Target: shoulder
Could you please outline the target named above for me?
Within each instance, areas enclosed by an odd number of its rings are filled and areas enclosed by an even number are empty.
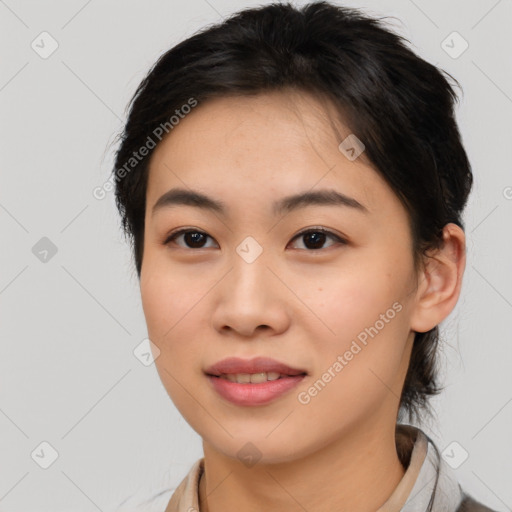
[[[456,512],[498,512],[486,506],[479,502],[470,495],[463,491],[462,500]]]

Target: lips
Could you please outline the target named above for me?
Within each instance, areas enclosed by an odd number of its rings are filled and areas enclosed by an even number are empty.
[[[306,378],[306,371],[269,358],[258,357],[248,360],[233,357],[220,361],[204,370],[213,389],[224,399],[238,406],[264,406],[289,393]]]
[[[208,375],[218,377],[225,375],[272,373],[277,373],[281,376],[290,376],[305,375],[308,373],[303,369],[295,368],[273,359],[264,357],[258,357],[248,360],[241,359],[241,358],[232,357],[224,359],[207,368],[204,372]]]

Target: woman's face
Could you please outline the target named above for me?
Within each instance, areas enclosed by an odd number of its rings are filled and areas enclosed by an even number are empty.
[[[369,432],[384,428],[393,429],[412,344],[416,282],[407,212],[387,184],[364,160],[342,150],[320,104],[310,96],[274,93],[249,97],[215,99],[195,107],[156,148],[150,163],[145,222],[145,239],[140,282],[143,307],[150,339],[161,351],[155,361],[162,382],[179,411],[210,448],[232,458],[251,450],[265,462],[278,462],[304,456],[356,432]],[[255,384],[232,382],[207,375],[207,369],[229,356],[248,360],[258,357],[270,358],[306,374],[289,378],[283,369],[281,382]],[[161,197],[173,189],[204,195],[223,206],[222,212],[194,200],[163,200],[153,209]],[[289,196],[326,193],[310,200],[282,202]],[[172,233],[185,227],[191,232],[168,239]],[[273,378],[275,374],[255,376],[253,380]],[[334,200],[335,194],[346,196],[347,200]],[[344,128],[343,140],[350,132]]]

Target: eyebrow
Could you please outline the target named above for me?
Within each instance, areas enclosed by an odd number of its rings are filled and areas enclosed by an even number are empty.
[[[313,205],[336,206],[348,207],[366,213],[370,213],[365,206],[355,199],[332,189],[324,189],[315,191],[308,191],[285,197],[273,203],[273,212],[275,216],[286,213],[305,207]],[[173,188],[164,194],[157,200],[152,209],[152,216],[159,210],[179,205],[191,206],[218,213],[225,216],[228,210],[227,206],[221,201],[212,198],[200,192],[181,188]]]

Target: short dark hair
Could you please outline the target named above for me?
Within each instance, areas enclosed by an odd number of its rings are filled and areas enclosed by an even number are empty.
[[[455,119],[454,106],[458,98],[448,78],[461,88],[453,77],[417,56],[406,44],[407,40],[383,25],[382,20],[368,16],[358,9],[343,7],[320,1],[297,7],[289,3],[276,3],[235,13],[220,23],[205,28],[173,47],[160,57],[140,84],[130,102],[128,118],[119,140],[113,173],[124,167],[123,179],[116,175],[116,205],[121,215],[123,231],[131,243],[138,277],[142,267],[148,164],[152,151],[126,172],[126,165],[135,151],[155,136],[155,126],[169,126],[169,118],[192,98],[200,104],[211,98],[247,95],[290,89],[328,98],[337,109],[343,122],[365,145],[364,156],[391,187],[409,214],[413,241],[415,265],[419,265],[426,250],[442,246],[442,227],[451,222],[463,228],[461,216],[472,186],[472,172]],[[400,400],[399,414],[419,418],[422,410],[431,413],[428,398],[439,393],[436,358],[439,333],[437,326],[428,332],[416,333],[410,362]]]

